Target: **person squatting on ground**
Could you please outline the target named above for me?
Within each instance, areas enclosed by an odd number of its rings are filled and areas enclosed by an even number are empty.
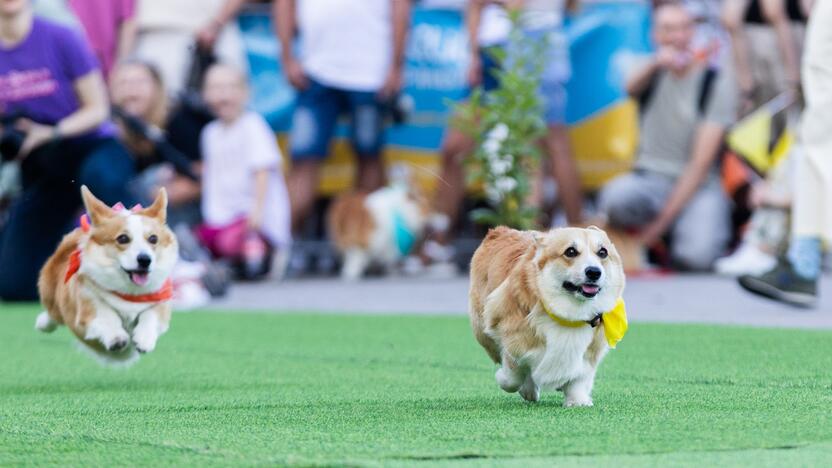
[[[384,168],[380,157],[384,142],[384,109],[401,89],[406,35],[410,20],[410,0],[365,0],[363,8],[356,8],[353,0],[276,0],[274,8],[275,23],[281,46],[283,71],[298,94],[290,135],[292,166],[289,176],[289,191],[292,197],[292,217],[294,229],[298,230],[310,212],[316,196],[319,169],[327,156],[338,117],[342,114],[349,114],[351,126],[350,140],[358,159],[357,189],[370,192],[384,185]],[[292,46],[296,33],[301,40],[301,48],[297,57]]]
[[[23,193],[11,206],[8,220],[0,233],[0,287],[0,298],[7,300],[31,300],[37,297],[36,283],[38,272],[63,235],[71,230],[81,207],[79,188],[84,183],[105,202],[111,205],[119,201],[130,207],[134,200],[126,188],[135,168],[131,157],[115,138],[115,127],[107,120],[109,109],[106,88],[95,55],[80,34],[66,27],[34,17],[30,0],[0,0],[0,113],[7,121],[2,124],[2,132],[21,131],[22,146],[10,156],[21,162]]]
[[[690,47],[694,29],[691,16],[682,5],[666,4],[657,8],[654,14],[654,36],[658,49],[655,55],[626,82],[627,93],[641,101],[640,145],[634,171],[615,178],[603,187],[599,196],[600,209],[612,227],[639,230],[643,245],[653,245],[669,231],[672,238],[670,251],[671,259],[678,267],[695,270],[707,270],[726,247],[730,237],[730,206],[720,184],[715,163],[726,128],[733,122],[735,113],[735,95],[731,82],[724,73],[718,75],[694,55]]]
[[[218,64],[211,67],[206,75],[203,93],[206,102],[218,118],[203,129],[201,140],[203,152],[202,191],[202,212],[205,224],[199,228],[198,235],[203,244],[217,257],[227,259],[242,266],[245,277],[254,278],[267,271],[273,248],[280,254],[288,249],[290,241],[290,207],[281,167],[282,157],[273,132],[263,117],[245,108],[249,95],[245,78],[242,72],[229,65]]]
[[[807,306],[814,305],[817,299],[817,285],[821,272],[822,243],[832,241],[832,115],[829,111],[832,107],[832,30],[829,26],[832,22],[832,0],[817,0],[813,6],[807,30],[802,69],[802,81],[805,100],[805,108],[802,118],[800,136],[802,151],[797,161],[795,190],[792,207],[792,235],[786,258],[781,260],[773,270],[761,275],[747,275],[739,278],[741,286],[752,292],[793,304]]]
[[[549,157],[567,221],[571,224],[581,223],[581,192],[577,170],[571,150],[565,119],[566,99],[565,85],[571,74],[568,44],[562,30],[563,17],[570,2],[559,0],[505,0],[501,1],[469,0],[466,12],[466,24],[470,49],[467,81],[470,88],[480,86],[486,92],[495,89],[499,84],[494,73],[499,67],[492,55],[492,49],[505,47],[511,26],[505,10],[519,8],[523,10],[522,24],[529,37],[548,40],[543,73],[541,79],[540,95],[544,102],[544,116],[547,126],[547,134],[541,143],[545,154]],[[441,180],[434,201],[435,214],[431,221],[432,240],[425,245],[424,253],[430,260],[447,262],[452,255],[447,246],[450,240],[450,233],[457,222],[465,191],[463,160],[474,148],[474,140],[462,130],[449,126],[441,146]],[[539,187],[537,183],[535,197],[540,198]]]

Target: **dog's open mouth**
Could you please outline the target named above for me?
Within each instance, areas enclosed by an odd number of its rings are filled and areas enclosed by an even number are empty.
[[[149,271],[145,269],[129,270],[124,269],[125,272],[133,283],[139,286],[144,286],[148,283],[149,277]]]
[[[580,285],[567,281],[563,283],[563,288],[568,291],[574,293],[579,293],[587,298],[592,298],[596,296],[600,291],[601,287],[596,284],[592,283],[584,283]]]

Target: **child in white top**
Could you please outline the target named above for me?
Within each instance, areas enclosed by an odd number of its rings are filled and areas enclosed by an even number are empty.
[[[201,149],[203,161],[202,184],[202,211],[205,224],[200,230],[200,237],[217,256],[234,256],[243,254],[243,246],[247,234],[258,233],[274,248],[286,248],[290,241],[290,211],[288,195],[281,169],[282,157],[274,134],[264,119],[260,115],[245,109],[248,98],[248,90],[243,74],[229,65],[215,65],[207,71],[203,92],[205,101],[218,118],[206,126],[201,135]]]

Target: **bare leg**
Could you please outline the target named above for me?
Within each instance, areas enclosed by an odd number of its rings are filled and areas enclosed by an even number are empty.
[[[433,205],[434,211],[447,217],[449,226],[455,225],[465,194],[465,186],[463,162],[466,155],[473,150],[475,143],[467,134],[453,127],[449,127],[445,136],[441,150],[441,172],[438,186]],[[443,244],[449,242],[447,229],[446,232],[437,233],[437,241]]]
[[[291,203],[292,219],[292,226],[295,231],[300,229],[304,221],[309,214],[315,200],[318,182],[318,176],[320,163],[317,161],[301,161],[293,163],[288,179],[288,189]]]
[[[545,140],[546,151],[552,163],[553,174],[558,186],[558,194],[568,222],[572,225],[580,224],[582,220],[582,193],[577,168],[572,151],[566,125],[550,125]]]
[[[361,191],[370,192],[374,191],[382,187],[385,183],[385,175],[383,162],[380,157],[366,157],[358,159],[358,170],[356,187]]]

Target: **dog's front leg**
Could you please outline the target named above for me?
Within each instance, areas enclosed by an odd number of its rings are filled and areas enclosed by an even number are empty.
[[[502,357],[502,366],[496,371],[495,378],[500,388],[509,393],[517,392],[520,387],[526,379],[526,369],[518,364],[515,359],[503,350]]]
[[[576,379],[567,383],[563,388],[565,397],[563,407],[588,406],[594,405],[591,398],[591,393],[594,381],[596,369],[593,367],[588,369],[587,373]]]
[[[538,385],[535,382],[533,378],[531,373],[528,373],[525,380],[522,385],[519,389],[519,393],[524,400],[531,402],[537,402],[539,399],[540,393]]]
[[[341,272],[341,277],[343,280],[352,281],[360,279],[362,277],[370,263],[370,256],[362,249],[354,248],[356,249],[350,249],[345,252]]]
[[[130,342],[130,337],[123,327],[122,320],[117,313],[106,306],[98,304],[94,309],[92,318],[87,322],[84,336],[86,340],[98,340],[109,351],[119,351],[125,348]]]
[[[159,308],[167,306],[158,306],[140,314],[133,332],[133,340],[139,353],[147,353],[154,350],[158,339],[167,329],[167,324],[165,311]]]

